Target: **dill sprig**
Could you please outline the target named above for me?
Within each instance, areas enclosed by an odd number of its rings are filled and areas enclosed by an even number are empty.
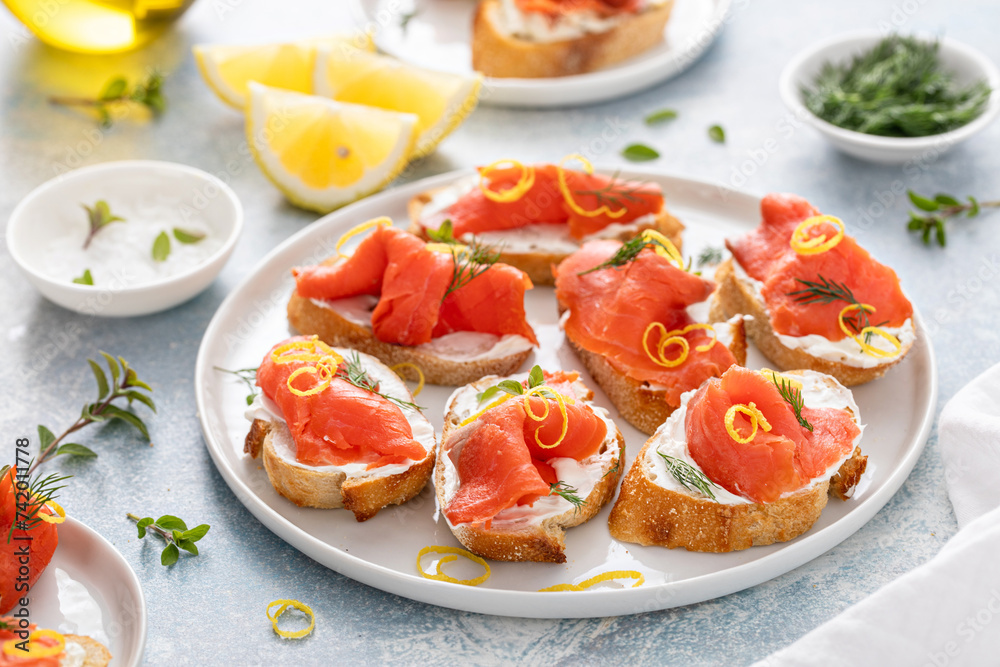
[[[578,489],[570,485],[564,481],[558,481],[550,485],[549,495],[558,495],[573,505],[575,510],[577,510],[588,502],[579,496]]]
[[[621,462],[619,457],[615,462],[615,465],[602,475],[602,480],[609,475],[617,473],[620,467]]]
[[[783,400],[790,405],[799,424],[808,431],[813,432],[814,428],[802,414],[802,411],[805,406],[801,390],[795,387],[785,378],[771,371],[772,381],[776,386]]]
[[[790,296],[796,297],[794,301],[805,304],[817,303],[823,305],[839,301],[858,306],[853,312],[843,318],[845,323],[858,335],[867,327],[873,326],[869,318],[868,312],[856,298],[850,288],[844,283],[829,280],[821,275],[817,275],[817,281],[812,281],[796,278],[796,282],[803,284],[805,288],[786,293]],[[870,331],[865,334],[865,342],[870,343],[872,335]],[[882,322],[874,326],[882,326],[888,322]]]
[[[340,378],[355,386],[381,397],[400,407],[418,411],[425,409],[411,402],[407,402],[388,394],[379,391],[379,383],[371,378],[363,366],[359,356],[355,350],[349,356],[337,370],[336,377]]]
[[[706,266],[715,266],[722,262],[723,256],[723,252],[722,248],[715,246],[706,246],[698,256],[697,261],[699,267]]]
[[[578,273],[577,275],[583,275],[607,268],[616,268],[627,264],[635,260],[642,251],[648,248],[652,249],[659,248],[670,251],[662,242],[657,239],[648,237],[641,234],[622,245],[611,258],[592,268]],[[688,270],[690,267],[690,259],[689,261]]]
[[[247,386],[249,394],[246,397],[246,404],[251,406],[257,394],[256,382],[257,368],[248,368],[233,370],[226,369],[218,366],[212,366],[215,370],[236,376],[241,381]]]
[[[38,515],[45,504],[57,499],[57,492],[66,486],[59,483],[71,478],[71,476],[62,476],[55,472],[44,477],[40,473],[28,479],[28,500],[24,503],[19,505],[16,516],[16,520],[11,524],[7,539],[8,545],[12,539],[14,528],[28,532],[43,521]],[[0,471],[0,477],[9,474],[9,466]],[[33,462],[29,462],[29,469],[33,467]]]
[[[939,193],[932,198],[922,196],[910,190],[908,196],[911,202],[917,209],[929,213],[929,215],[919,215],[911,210],[908,225],[908,230],[921,232],[924,245],[931,245],[932,233],[939,247],[946,247],[946,241],[945,221],[950,218],[958,216],[964,213],[967,218],[977,217],[983,208],[991,208],[1000,207],[1000,201],[985,201],[981,202],[971,195],[967,197],[968,203],[963,203],[953,196],[945,193]]]
[[[498,261],[501,253],[490,246],[474,241],[470,246],[456,246],[451,249],[453,264],[453,272],[452,279],[444,295],[445,298],[453,292],[467,285],[473,280],[484,273]]]
[[[712,491],[711,487],[718,487],[700,471],[683,460],[669,456],[657,450],[658,454],[664,459],[667,470],[682,486],[691,491],[697,490],[705,496],[717,502],[717,499]]]
[[[594,196],[597,201],[598,207],[603,205],[612,208],[622,209],[627,207],[625,202],[638,203],[643,199],[635,194],[635,193],[648,186],[649,182],[632,182],[619,179],[620,171],[615,171],[607,185],[599,189],[587,189],[575,190],[574,194],[581,196]]]
[[[804,86],[801,90],[805,106],[818,117],[842,128],[874,135],[898,137],[918,137],[940,134],[967,124],[982,114],[987,105],[992,90],[984,80],[965,87],[956,86],[953,73],[943,70],[939,57],[939,43],[891,34],[871,49],[854,57],[849,63],[825,63],[811,86]]]

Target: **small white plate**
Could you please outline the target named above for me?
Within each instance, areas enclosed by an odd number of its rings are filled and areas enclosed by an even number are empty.
[[[725,24],[731,0],[675,0],[675,5],[665,30],[665,41],[639,56],[598,72],[555,78],[523,79],[486,77],[480,101],[487,105],[522,107],[551,107],[584,105],[615,99],[653,86],[681,73],[695,63],[714,41]],[[358,24],[374,31],[376,43],[380,50],[408,62],[431,69],[468,74],[472,73],[470,49],[472,17],[477,3],[473,0],[355,0],[355,13]],[[404,31],[401,27],[402,17],[411,16]]]
[[[932,421],[938,385],[933,353],[924,333],[906,358],[884,378],[854,390],[866,428],[861,447],[868,456],[868,472],[854,497],[846,502],[832,499],[813,528],[791,542],[724,554],[708,554],[622,543],[610,537],[607,522],[610,504],[588,523],[567,531],[567,564],[491,563],[492,578],[474,588],[425,579],[416,572],[416,553],[426,545],[460,546],[443,521],[436,521],[432,484],[406,505],[388,508],[369,521],[357,523],[349,511],[298,508],[275,492],[259,463],[243,453],[243,442],[250,425],[244,416],[247,388],[232,376],[212,369],[257,367],[269,348],[290,335],[284,307],[294,287],[290,267],[317,263],[333,253],[337,239],[352,226],[378,216],[388,215],[404,227],[408,224],[406,205],[412,196],[468,176],[467,170],[426,179],[370,197],[332,214],[302,230],[268,255],[219,307],[203,338],[195,368],[196,401],[207,448],[216,466],[240,502],[277,535],[318,562],[366,584],[413,599],[462,610],[501,615],[550,618],[622,615],[684,605],[742,590],[794,569],[828,550],[861,528],[903,484],[923,449]],[[684,249],[695,257],[707,245],[719,246],[725,237],[745,233],[759,224],[759,198],[703,182],[646,172],[628,172],[623,177],[654,181],[663,187],[671,211],[685,223]],[[647,438],[623,420],[562,338],[552,287],[537,287],[526,294],[526,311],[541,343],[522,370],[538,363],[548,369],[578,370],[595,392],[595,403],[608,408],[626,439],[626,462],[629,466]],[[541,588],[620,568],[643,571],[647,583],[638,588],[551,593],[536,592]],[[428,386],[417,399],[440,434],[445,403],[454,388]],[[751,347],[747,365],[754,369],[767,365],[758,351]]]
[[[112,654],[111,667],[133,667],[141,663],[146,637],[147,620],[145,602],[138,578],[120,553],[98,533],[70,517],[58,527],[59,543],[48,566],[28,593],[30,620],[41,628],[54,629],[63,633],[87,635],[105,644]],[[67,578],[82,586],[100,609],[100,621],[92,614],[81,620],[88,625],[78,627],[74,623],[81,619],[60,602],[59,578]]]
[[[944,68],[955,73],[956,82],[960,85],[968,85],[978,80],[985,80],[993,91],[987,107],[980,116],[968,124],[946,133],[924,137],[886,137],[861,133],[839,127],[817,117],[805,107],[802,101],[801,88],[812,84],[823,65],[829,62],[841,63],[871,48],[886,36],[880,31],[862,31],[838,36],[818,43],[797,54],[783,70],[779,83],[779,89],[783,102],[791,111],[811,124],[834,146],[845,153],[864,160],[886,164],[900,164],[916,158],[930,159],[941,154],[985,128],[1000,112],[1000,73],[990,59],[978,51],[964,44],[945,38],[926,38],[940,42],[939,57]]]

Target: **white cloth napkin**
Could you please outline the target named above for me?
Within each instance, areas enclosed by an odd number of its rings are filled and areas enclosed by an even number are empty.
[[[755,667],[834,665],[868,666],[905,665],[940,667],[1000,665],[1000,365],[996,365],[965,387],[948,402],[939,422],[939,438],[947,486],[961,530],[928,562],[894,581],[784,649],[755,664]]]

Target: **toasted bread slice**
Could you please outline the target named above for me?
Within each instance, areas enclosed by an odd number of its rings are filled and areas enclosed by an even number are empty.
[[[364,521],[374,516],[385,506],[407,502],[423,489],[433,472],[436,445],[433,428],[425,417],[417,411],[404,409],[403,413],[413,428],[415,439],[426,447],[426,456],[421,460],[366,470],[363,465],[310,467],[295,460],[295,444],[287,426],[274,406],[270,406],[259,394],[247,412],[254,417],[243,450],[255,459],[262,457],[265,470],[271,483],[279,494],[299,506],[325,509],[344,508],[353,512],[357,521]],[[375,358],[367,355],[358,355],[369,373],[378,378],[380,391],[412,403],[413,397],[403,382]]]
[[[112,655],[108,649],[101,643],[87,636],[73,635],[64,635],[68,647],[72,643],[78,644],[85,652],[85,656],[83,660],[82,667],[106,667],[110,662]]]
[[[673,426],[671,419],[646,442],[627,474],[608,521],[611,535],[616,539],[648,546],[682,547],[691,551],[726,552],[791,540],[810,529],[819,517],[831,493],[846,501],[865,471],[867,460],[857,445],[831,478],[815,480],[813,484],[771,503],[726,502],[721,496],[718,502],[679,486],[668,488],[655,482],[650,449],[658,446],[662,435]],[[831,378],[826,378],[830,387],[837,386]]]
[[[449,525],[456,538],[469,550],[483,557],[503,561],[565,562],[565,530],[592,519],[613,497],[623,470],[625,441],[621,433],[601,408],[595,408],[608,425],[608,435],[599,453],[585,460],[601,475],[587,495],[581,507],[547,513],[542,521],[506,520],[494,519],[488,528],[483,524],[469,524]],[[454,467],[449,454],[454,447],[464,441],[463,435],[476,427],[475,423],[462,427],[458,425],[470,415],[455,409],[461,394],[468,391],[477,394],[501,380],[500,376],[490,376],[456,390],[449,402],[436,464],[434,479],[438,507],[445,508],[450,499],[446,480],[449,466],[454,474]],[[580,388],[579,399],[587,401],[593,397],[593,393],[578,381],[574,384]],[[521,381],[527,374],[512,378]]]
[[[612,27],[604,32],[583,34],[573,39],[550,42],[536,42],[510,35],[502,27],[500,0],[485,0],[479,4],[473,20],[472,43],[472,68],[490,77],[507,78],[540,78],[559,77],[596,71],[631,58],[648,50],[663,40],[665,27],[673,8],[673,1],[633,14],[624,16]]]
[[[525,272],[535,285],[554,285],[553,267],[559,265],[570,253],[541,248],[529,251],[510,251],[501,247],[499,261],[513,266]],[[668,211],[665,205],[652,220],[627,227],[608,236],[597,235],[601,238],[611,238],[625,242],[647,229],[654,229],[670,239],[679,250],[682,248],[682,233],[685,226]],[[412,198],[407,206],[411,224],[408,231],[423,239],[429,240],[426,229],[421,223],[425,207],[439,194],[451,186],[446,186],[421,193]],[[565,239],[578,246],[582,243],[571,239],[567,234]],[[517,229],[506,232],[514,235]]]
[[[712,298],[710,318],[723,319],[738,314],[752,315],[746,326],[750,337],[765,356],[781,370],[803,368],[818,371],[832,376],[845,386],[859,385],[882,377],[888,369],[899,363],[912,347],[913,341],[904,342],[899,354],[892,358],[880,359],[877,365],[866,368],[816,357],[800,349],[789,348],[782,343],[773,329],[765,303],[760,300],[749,285],[738,279],[731,257],[721,264],[714,275],[719,286]]]

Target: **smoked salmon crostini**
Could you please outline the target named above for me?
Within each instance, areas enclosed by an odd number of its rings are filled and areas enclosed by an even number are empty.
[[[579,155],[569,155],[559,164],[524,165],[512,160],[503,160],[478,169],[478,174],[413,197],[409,206],[412,233],[427,239],[446,237],[470,243],[474,240],[495,246],[500,252],[500,260],[526,272],[534,283],[540,285],[553,285],[553,268],[588,240],[608,238],[626,241],[647,229],[657,230],[679,247],[683,225],[667,211],[664,196],[658,184],[596,174],[588,161]],[[563,165],[574,160],[582,163],[583,169],[573,170]]]
[[[438,505],[450,529],[465,547],[482,557],[506,561],[565,562],[565,530],[590,520],[613,496],[623,469],[624,438],[605,410],[591,403],[592,391],[574,373],[544,372],[537,365],[529,372],[506,378],[491,376],[456,390],[448,402],[434,480]]]
[[[36,494],[27,499],[22,495],[25,490],[31,493],[40,486],[38,479],[30,480],[26,475],[27,469],[0,465],[0,614],[8,613],[15,608],[41,575],[50,562],[59,542],[57,525],[65,518]],[[34,488],[25,488],[24,483]]]
[[[681,394],[700,386],[708,378],[717,377],[734,364],[745,364],[746,346],[742,317],[710,323],[698,322],[690,315],[689,308],[705,302],[715,289],[715,284],[688,270],[674,244],[654,231],[647,231],[626,244],[616,241],[591,241],[564,261],[556,270],[556,294],[567,341],[625,419],[644,433],[651,434],[680,404]]]
[[[533,283],[522,271],[498,261],[498,254],[483,244],[428,243],[380,218],[354,228],[337,243],[338,255],[319,265],[294,268],[296,288],[287,307],[289,322],[299,333],[317,336],[327,344],[353,348],[374,356],[390,366],[406,363],[418,366],[429,384],[461,385],[493,373],[514,373],[538,342],[525,316],[524,295]],[[339,247],[353,236],[367,234],[350,257],[339,254]]]
[[[844,223],[832,216],[822,215],[805,200],[794,195],[770,194],[761,203],[762,223],[757,229],[741,237],[725,242],[733,257],[719,266],[715,277],[721,286],[714,299],[712,313],[719,318],[742,313],[753,316],[747,326],[749,335],[763,354],[781,369],[806,368],[832,375],[847,387],[876,379],[904,358],[916,340],[913,307],[901,289],[899,278],[892,269],[878,262],[851,237],[845,234]]]
[[[718,378],[709,379],[700,389],[684,394],[679,407],[644,445],[627,474],[609,519],[610,535],[621,541],[708,552],[726,552],[791,540],[809,529],[818,519],[831,493],[846,501],[863,474],[868,460],[858,446],[862,432],[858,408],[849,390],[829,376],[812,371],[752,371],[735,365]]]
[[[319,508],[344,508],[353,512],[357,521],[366,521],[387,505],[404,503],[422,491],[433,471],[436,441],[433,427],[414,402],[414,397],[399,376],[375,358],[353,350],[330,347],[315,337],[297,336],[275,345],[265,356],[257,372],[257,385],[262,389],[245,413],[252,424],[243,449],[253,458],[263,457],[264,469],[276,491],[296,505]]]
[[[111,662],[112,654],[104,645],[91,637],[61,633],[47,629],[39,629],[36,624],[12,617],[0,617],[0,665],[32,667],[105,667]]]

